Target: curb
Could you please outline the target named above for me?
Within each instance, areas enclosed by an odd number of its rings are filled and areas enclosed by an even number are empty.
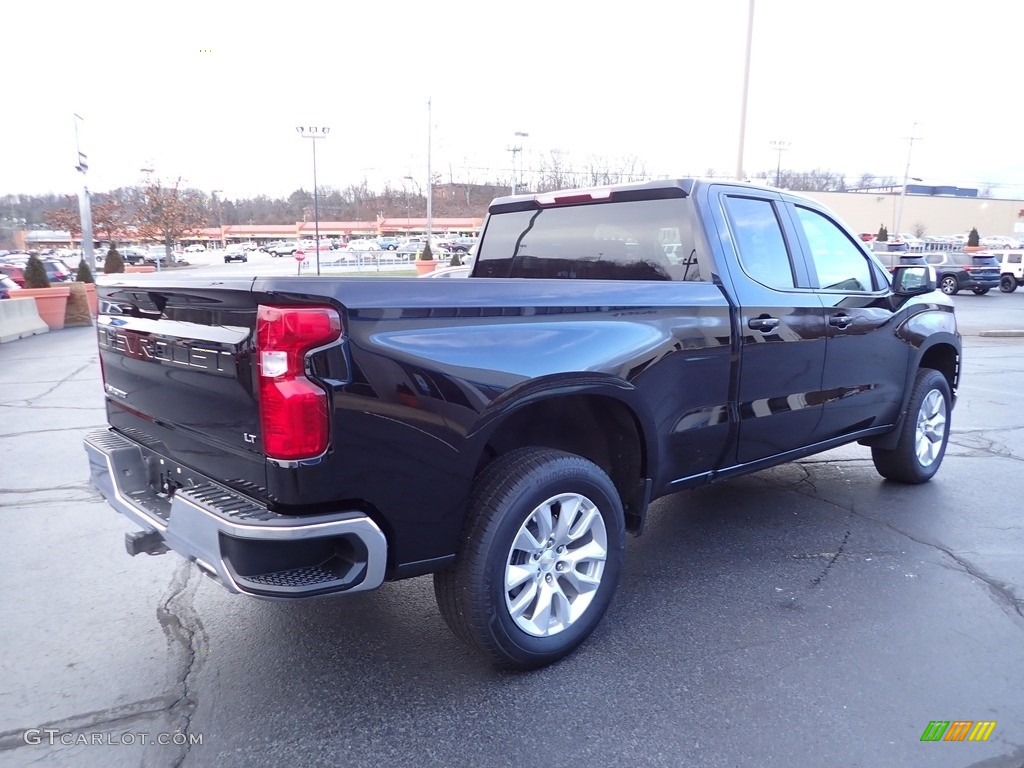
[[[986,331],[981,331],[977,334],[982,337],[1024,337],[1024,330],[990,330]]]

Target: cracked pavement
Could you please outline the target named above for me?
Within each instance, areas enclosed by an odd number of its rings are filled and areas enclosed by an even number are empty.
[[[435,610],[429,577],[385,585],[377,591],[291,604],[254,601],[227,593],[174,555],[129,558],[122,535],[131,529],[90,488],[81,437],[104,423],[100,377],[91,329],[70,329],[0,346],[0,622],[0,766],[251,766],[302,765],[489,766],[561,764],[680,766],[927,766],[1017,768],[1024,766],[1024,522],[1018,495],[1024,424],[1018,393],[1024,377],[1024,339],[977,337],[980,328],[1024,327],[1024,297],[1001,295],[957,297],[965,345],[964,378],[944,466],[932,482],[915,488],[884,482],[875,473],[867,449],[852,445],[754,475],[656,501],[645,536],[627,542],[627,562],[616,598],[600,628],[576,654],[552,668],[522,675],[495,673],[455,640]],[[68,734],[202,734],[203,744],[26,745],[22,734],[28,728],[52,728]],[[920,743],[924,727],[935,719],[998,720],[987,743]]]

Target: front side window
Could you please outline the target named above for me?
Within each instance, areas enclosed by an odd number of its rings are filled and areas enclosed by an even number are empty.
[[[818,278],[819,287],[826,290],[859,291],[873,291],[872,273],[866,256],[834,222],[817,212],[801,206],[795,206],[798,221],[803,230]]]
[[[474,277],[518,277],[533,278],[710,281],[711,270],[696,250],[692,233],[690,202],[684,198],[666,199],[621,201],[552,207],[490,214],[481,242]]]

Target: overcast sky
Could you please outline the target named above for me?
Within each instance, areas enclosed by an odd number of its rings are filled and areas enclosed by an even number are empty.
[[[265,3],[181,0],[160,4],[103,0],[76,4],[44,1],[5,6],[2,57],[6,74],[0,119],[0,194],[76,191],[73,112],[82,116],[81,143],[89,158],[88,186],[97,192],[137,183],[145,166],[164,178],[181,176],[198,189],[223,189],[225,197],[281,195],[312,184],[311,143],[298,137],[296,125],[331,126],[330,136],[318,144],[318,182],[340,188],[367,179],[371,187],[402,186],[405,175],[426,182],[427,98],[433,102],[432,166],[447,180],[480,182],[509,176],[512,143],[523,141],[523,167],[535,167],[554,149],[575,160],[636,157],[651,176],[733,173],[736,167],[748,0],[592,2],[519,0],[509,3],[444,0],[384,3],[326,2]],[[1024,163],[1018,150],[1024,116],[1019,80],[1024,10],[1021,0],[979,0],[955,5],[916,0],[756,0],[744,169],[749,174],[776,168],[772,140],[789,141],[782,167],[903,177],[912,125],[917,121],[910,174],[932,184],[989,185],[998,197],[1024,186]]]

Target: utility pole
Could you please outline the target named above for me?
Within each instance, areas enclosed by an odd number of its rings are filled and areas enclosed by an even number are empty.
[[[320,276],[320,247],[318,201],[317,177],[316,166],[316,140],[325,138],[330,131],[330,127],[301,127],[297,126],[296,130],[302,137],[312,139],[313,177],[314,185],[313,189],[314,205],[315,239],[317,276]]]
[[[790,148],[790,142],[781,140],[773,140],[769,142],[773,149],[778,153],[777,170],[775,185],[776,189],[780,187],[781,173],[781,159],[782,153]]]
[[[894,236],[899,236],[904,207],[906,192],[906,188],[909,176],[909,172],[913,142],[922,138],[913,135],[916,130],[917,122],[913,122],[911,137],[906,137],[909,142],[907,160],[900,197],[899,212],[896,219],[894,229]]]
[[[91,204],[86,179],[88,167],[87,155],[82,152],[79,141],[78,124],[83,118],[75,112],[74,117],[74,123],[77,159],[76,170],[82,174],[82,184],[79,194],[79,202],[81,225],[83,258],[94,273],[96,269],[96,265],[93,241],[91,210]]]
[[[511,173],[512,178],[510,188],[510,195],[516,195],[517,181],[516,155],[522,152],[523,149],[522,142],[506,147],[512,156]],[[519,131],[515,131],[514,136],[520,139],[529,137],[528,133]]]

